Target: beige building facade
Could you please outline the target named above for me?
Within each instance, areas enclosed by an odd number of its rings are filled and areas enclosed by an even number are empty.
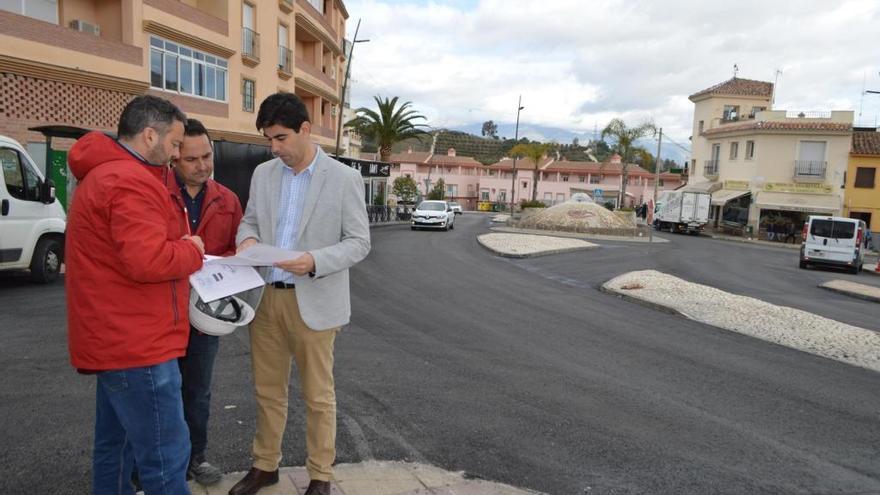
[[[688,189],[712,192],[712,216],[715,227],[741,228],[759,236],[789,231],[794,224],[798,229],[808,214],[838,215],[842,213],[846,169],[849,156],[853,117],[853,111],[795,112],[772,109],[773,84],[765,82],[735,78],[690,96],[695,105],[692,160],[690,164]]]
[[[191,117],[202,120],[216,141],[261,145],[266,143],[255,128],[256,113],[263,98],[278,91],[294,92],[304,99],[311,115],[314,140],[328,151],[335,148],[337,121],[341,116],[340,90],[342,85],[344,31],[348,14],[342,0],[46,0],[0,1],[0,134],[11,136],[30,148],[38,148],[45,140],[42,134],[27,129],[34,126],[61,125],[115,132],[118,118],[125,104],[136,95],[152,94],[172,100]],[[66,149],[72,141],[53,141],[54,148]]]

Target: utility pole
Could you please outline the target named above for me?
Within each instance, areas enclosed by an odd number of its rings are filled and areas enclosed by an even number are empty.
[[[516,185],[516,164],[517,158],[515,154],[513,157],[512,176],[512,184],[510,194],[510,217],[512,221],[514,210],[514,205]],[[520,117],[520,111],[525,108],[521,104],[521,94],[518,100],[518,106],[515,131],[515,141],[514,146],[518,145],[518,129]]]
[[[338,159],[340,152],[340,145],[343,115],[348,80],[350,75],[351,61],[353,57],[353,51],[356,43],[365,42],[369,42],[369,39],[362,40],[358,40],[357,37],[361,21],[359,18],[356,28],[351,48],[348,54],[348,59],[346,62],[346,69],[343,82],[339,106],[336,142],[335,151],[335,155]]]
[[[659,130],[659,135],[657,151],[655,162],[655,172],[654,195],[651,207],[650,216],[652,220],[656,209],[656,205],[658,197],[658,193],[660,173],[660,158],[662,139],[662,126]],[[653,244],[653,232],[654,230],[653,225],[649,225],[649,242]],[[649,215],[646,213],[646,224]]]

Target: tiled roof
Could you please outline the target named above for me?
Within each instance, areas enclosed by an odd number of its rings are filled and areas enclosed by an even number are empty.
[[[874,131],[857,131],[853,133],[852,142],[852,149],[850,153],[860,155],[880,155],[880,132]]]
[[[725,125],[703,131],[703,135],[709,136],[737,131],[752,130],[758,131],[763,130],[782,130],[805,131],[844,132],[850,132],[852,129],[852,124],[848,123],[803,121],[755,121],[742,123]]]
[[[482,166],[482,164],[473,158],[466,156],[451,156],[447,154],[434,154],[429,161],[430,164],[443,165],[461,165]]]
[[[698,92],[689,97],[691,101],[702,96],[712,95],[754,96],[770,98],[773,90],[773,83],[755,80],[737,78],[733,78]]]
[[[414,151],[410,152],[396,153],[392,154],[389,160],[392,163],[425,163],[431,156],[430,152],[420,152]]]

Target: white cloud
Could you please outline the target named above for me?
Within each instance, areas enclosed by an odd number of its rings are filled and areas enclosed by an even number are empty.
[[[358,18],[363,18],[360,37],[371,41],[356,46],[352,69],[353,105],[372,106],[372,95],[399,96],[428,117],[428,124],[438,127],[472,124],[491,119],[499,123],[514,123],[518,94],[523,96],[523,125],[560,127],[584,135],[616,116],[635,123],[650,117],[681,142],[690,134],[693,107],[686,96],[731,77],[734,62],[740,66],[739,77],[773,81],[776,69],[783,70],[777,90],[777,107],[808,110],[863,109],[862,123],[872,124],[880,111],[880,95],[860,96],[864,78],[869,89],[880,89],[880,48],[875,29],[880,22],[880,3],[873,0],[830,2],[822,0],[745,0],[734,2],[619,0],[457,0],[449,2],[408,0],[350,0],[346,3],[351,16],[348,25],[350,37]]]

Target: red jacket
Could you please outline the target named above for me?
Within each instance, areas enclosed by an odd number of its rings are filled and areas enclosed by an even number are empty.
[[[180,238],[186,233],[181,221],[183,213],[177,209],[163,182],[171,171],[166,167],[149,165],[136,157],[112,139],[99,132],[92,132],[75,143],[67,156],[71,170],[79,182],[67,219],[65,252],[69,348],[72,365],[79,369],[92,371],[151,366],[184,355],[189,335],[188,306],[189,290],[188,275],[201,268],[202,260],[197,247],[191,242]]]
[[[205,184],[205,195],[202,201],[202,209],[197,230],[193,235],[200,236],[204,243],[206,254],[221,256],[230,256],[235,254],[236,245],[235,240],[238,227],[243,215],[241,205],[237,195],[229,189],[210,178]],[[185,206],[180,185],[176,179],[174,173],[169,173],[166,184],[175,201],[176,207],[182,211]],[[185,218],[183,229],[187,229]]]

